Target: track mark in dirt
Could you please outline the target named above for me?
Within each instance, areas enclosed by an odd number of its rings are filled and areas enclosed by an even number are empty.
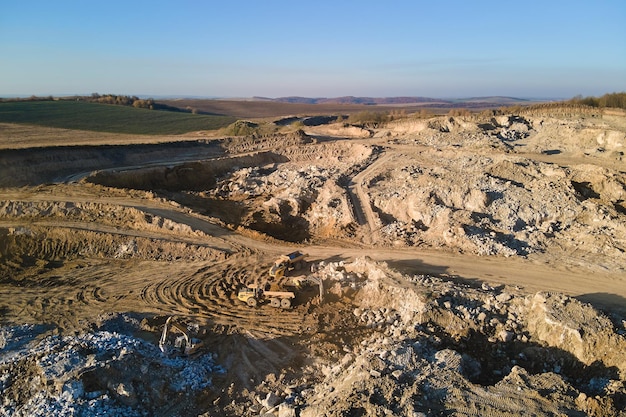
[[[140,298],[143,303],[169,311],[171,315],[192,316],[200,321],[206,321],[214,326],[223,326],[229,329],[236,327],[243,330],[259,332],[268,335],[289,335],[301,333],[303,329],[303,319],[299,310],[277,310],[267,306],[251,308],[236,299],[237,290],[250,280],[250,265],[246,263],[247,257],[236,257],[227,262],[215,264],[199,270],[189,276],[172,278],[168,277],[150,284],[141,289]]]
[[[365,166],[361,167],[356,167],[355,173],[352,177],[347,179],[347,183],[344,185],[353,214],[355,221],[360,225],[369,227],[368,241],[372,241],[371,234],[379,229],[379,221],[377,216],[373,211],[368,194],[363,189],[363,184],[366,179],[373,176],[378,168],[384,165],[395,154],[386,150],[382,157],[380,152],[374,152],[371,157],[365,161]]]
[[[60,280],[56,281],[43,275],[36,278],[48,280],[45,292],[34,281],[17,285],[0,285],[0,308],[6,304],[7,309],[3,319],[30,322],[56,322],[62,330],[71,331],[79,327],[81,321],[88,321],[103,313],[121,311],[133,311],[144,314],[173,315],[188,317],[207,324],[216,331],[254,332],[265,337],[272,337],[301,334],[305,329],[304,307],[287,310],[277,310],[266,304],[253,309],[236,299],[238,289],[254,278],[252,274],[260,276],[266,272],[265,268],[252,266],[259,260],[238,254],[222,262],[200,262],[181,268],[181,265],[166,265],[156,262],[117,261],[117,267],[98,263],[75,270],[68,270],[65,282]],[[12,300],[9,305],[5,300]]]

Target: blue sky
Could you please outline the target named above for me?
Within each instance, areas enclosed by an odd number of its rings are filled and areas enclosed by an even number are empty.
[[[0,0],[0,96],[108,93],[159,96],[281,97],[294,95],[314,97],[359,96],[405,96],[464,97],[498,95],[521,97],[570,98],[577,94],[598,96],[608,92],[626,91],[626,0],[568,1],[551,0],[514,2],[484,0],[402,1],[269,1],[132,1]]]

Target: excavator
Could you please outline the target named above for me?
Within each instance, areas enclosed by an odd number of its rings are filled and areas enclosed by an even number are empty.
[[[270,277],[278,280],[284,276],[286,272],[293,270],[302,270],[306,263],[305,259],[307,255],[299,251],[295,251],[286,255],[282,255],[276,260],[268,272]]]
[[[159,347],[162,352],[168,355],[178,355],[189,356],[198,352],[204,345],[202,341],[189,336],[187,329],[176,317],[171,316],[166,320],[159,343]]]

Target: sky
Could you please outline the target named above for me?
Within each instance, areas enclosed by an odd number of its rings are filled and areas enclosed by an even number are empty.
[[[626,91],[626,0],[550,0],[504,1],[480,0],[292,1],[256,0],[246,1],[76,0],[0,0],[0,96],[61,95],[101,93],[145,96],[266,97],[302,96],[311,97],[367,96],[372,97],[411,96],[458,98],[495,95],[525,98],[567,98]]]

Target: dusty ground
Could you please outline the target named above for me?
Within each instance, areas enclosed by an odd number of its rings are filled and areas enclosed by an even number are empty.
[[[313,416],[408,415],[623,415],[626,402],[626,174],[624,167],[626,116],[618,114],[552,112],[486,117],[402,119],[375,130],[337,124],[307,127],[306,131],[257,137],[212,139],[201,133],[184,137],[123,139],[76,132],[2,126],[0,160],[0,387],[0,415],[243,415]],[[321,303],[315,286],[299,291],[294,308],[280,311],[267,305],[251,308],[236,299],[240,287],[265,277],[273,259],[296,248],[308,253],[313,274],[324,281],[325,293]],[[193,357],[167,357],[156,346],[166,317],[176,314],[206,346]]]

